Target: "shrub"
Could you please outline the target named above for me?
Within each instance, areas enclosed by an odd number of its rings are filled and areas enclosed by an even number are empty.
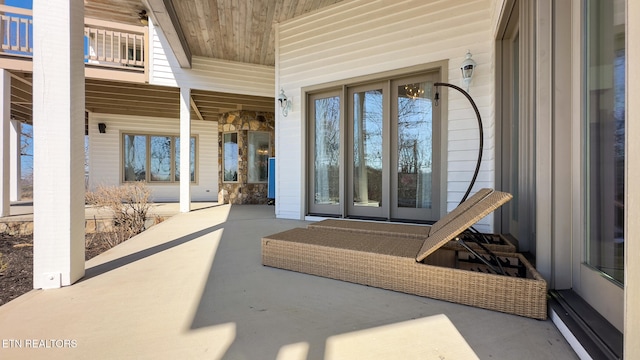
[[[0,253],[0,274],[1,274],[7,269],[8,265],[8,263],[3,260],[3,255],[4,254]]]
[[[94,205],[102,210],[107,211],[113,216],[112,224],[112,228],[107,231],[97,234],[106,243],[107,247],[112,247],[144,231],[152,203],[150,198],[151,192],[144,182],[126,183],[121,186],[100,186],[93,192],[87,192],[86,197],[87,204]],[[91,242],[96,240],[94,235],[89,241]]]

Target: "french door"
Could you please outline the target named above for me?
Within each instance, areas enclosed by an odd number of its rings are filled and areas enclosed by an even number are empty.
[[[432,86],[439,78],[439,71],[345,87],[340,90],[330,91],[313,94],[308,97],[310,123],[308,127],[310,160],[308,208],[310,213],[355,218],[413,221],[435,221],[439,218],[440,144],[440,118],[432,101]]]
[[[389,87],[387,82],[383,82],[348,88],[348,103],[347,168],[347,215],[354,217],[381,218],[388,218],[389,214],[389,137],[388,102],[385,95],[389,93]]]
[[[440,117],[434,106],[432,94],[433,83],[438,81],[436,72],[418,77],[413,77],[395,80],[391,84],[392,97],[391,146],[392,151],[391,162],[391,218],[396,219],[421,220],[437,220],[439,216],[439,192],[437,184],[440,177]]]

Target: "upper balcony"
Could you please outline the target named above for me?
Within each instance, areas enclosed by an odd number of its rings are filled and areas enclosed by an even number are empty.
[[[85,18],[84,39],[84,50],[85,76],[88,78],[118,80],[143,83],[148,81],[148,28],[144,26],[136,26],[89,18]],[[17,71],[32,72],[33,40],[33,15],[31,10],[2,5],[0,5],[0,68]]]

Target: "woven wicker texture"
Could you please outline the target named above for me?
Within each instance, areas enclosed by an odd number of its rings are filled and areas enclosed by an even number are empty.
[[[501,206],[512,198],[512,194],[496,191],[492,192],[462,212],[456,217],[438,230],[434,232],[430,232],[430,236],[425,240],[419,252],[416,257],[416,261],[423,261],[428,255],[432,253],[462,232]]]
[[[348,232],[363,234],[388,236],[396,239],[401,238],[416,238],[424,240],[428,235],[430,227],[425,225],[406,224],[383,222],[377,222],[341,219],[328,219],[313,223],[308,225],[308,229],[319,230],[330,230],[338,232],[337,236],[342,236],[341,233]],[[516,246],[503,236],[494,234],[484,234],[484,236],[491,239],[492,243],[483,243],[483,246],[491,251],[504,252],[517,252]],[[458,250],[466,250],[463,246],[452,240],[442,246],[444,248]],[[483,250],[475,242],[467,241],[467,246],[477,250]]]
[[[414,258],[416,253],[421,247],[423,240],[416,238],[397,238],[381,235],[368,235],[364,236],[360,233],[346,231],[342,232],[330,230],[296,228],[265,237],[268,240],[277,240],[284,241],[350,250],[374,253],[378,254],[409,258]]]
[[[495,191],[492,189],[486,188],[482,188],[477,192],[462,203],[460,204],[453,210],[444,216],[438,221],[431,226],[430,234],[434,233],[449,223],[454,220],[460,215]]]
[[[456,269],[419,263],[412,257],[390,255],[373,252],[316,244],[306,236],[316,230],[298,229],[307,231],[286,232],[269,236],[262,239],[262,261],[263,265],[371,286],[503,312],[540,319],[546,319],[546,283],[531,265],[519,254],[509,254],[509,256],[517,256],[527,268],[527,278],[517,278]],[[403,242],[408,248],[406,252],[413,251],[416,245],[411,241]],[[367,237],[370,244],[378,240],[371,237]],[[338,245],[346,245],[347,241],[337,241]],[[380,249],[385,246],[371,246]],[[395,249],[387,252],[399,252]]]
[[[546,282],[521,254],[507,253],[495,253],[499,256],[514,258],[526,269],[526,278],[497,275],[455,268],[455,250],[441,250],[428,259],[434,259],[431,264],[416,262],[416,256],[421,261],[467,228],[511,199],[510,194],[495,191],[483,192],[468,199],[472,201],[464,204],[464,210],[456,211],[435,231],[425,240],[419,236],[395,236],[390,229],[399,230],[397,226],[386,227],[365,222],[325,223],[329,228],[315,227],[294,229],[262,238],[262,261],[263,265],[371,286],[539,319],[547,319]],[[354,224],[355,231],[342,229]],[[387,226],[402,224],[383,224]]]
[[[408,224],[401,224],[385,222],[358,221],[350,220],[343,220],[327,219],[308,225],[308,229],[335,230],[353,232],[376,235],[383,235],[395,237],[410,237],[424,239],[428,236],[431,226]]]

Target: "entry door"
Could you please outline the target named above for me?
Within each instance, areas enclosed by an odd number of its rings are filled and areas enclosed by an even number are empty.
[[[348,92],[348,141],[347,150],[348,154],[347,165],[347,211],[349,217],[379,218],[384,219],[388,218],[389,200],[389,154],[388,147],[389,139],[387,134],[389,134],[388,107],[386,97],[389,92],[388,82],[369,84],[350,88]]]

